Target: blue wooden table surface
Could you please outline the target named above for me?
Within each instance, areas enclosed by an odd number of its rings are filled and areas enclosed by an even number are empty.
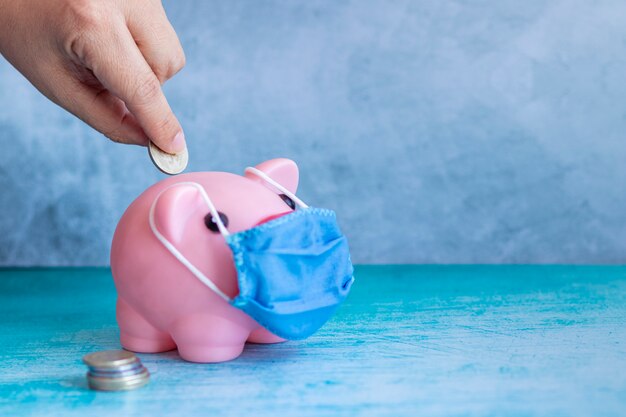
[[[152,374],[150,386],[126,393],[99,393],[87,389],[81,356],[92,351],[119,348],[114,312],[115,294],[109,269],[0,269],[0,415],[91,416],[161,415],[254,416],[430,415],[475,416],[626,416],[626,267],[507,266],[359,266],[355,273],[357,280],[349,298],[329,324],[308,340],[274,345],[249,345],[238,360],[220,364],[193,364],[182,361],[175,352],[139,355]]]

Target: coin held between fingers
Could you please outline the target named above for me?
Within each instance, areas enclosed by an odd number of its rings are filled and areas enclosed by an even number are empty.
[[[187,148],[176,154],[170,154],[162,150],[151,141],[150,140],[148,147],[149,154],[152,161],[157,168],[164,173],[170,175],[175,175],[184,171],[188,163],[188,152]]]

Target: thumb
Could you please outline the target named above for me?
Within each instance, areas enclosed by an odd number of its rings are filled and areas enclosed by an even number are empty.
[[[161,89],[161,84],[141,53],[125,25],[123,29],[109,32],[111,39],[107,39],[106,47],[97,47],[87,55],[91,62],[85,62],[105,88],[123,101],[130,112],[135,118],[149,139],[165,152],[172,153],[182,152],[186,146],[184,133],[180,124],[171,109]]]

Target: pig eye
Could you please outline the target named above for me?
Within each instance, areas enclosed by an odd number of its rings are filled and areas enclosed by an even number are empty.
[[[284,194],[280,194],[279,197],[293,210],[297,209],[296,208],[296,206],[294,202],[291,198]]]
[[[217,224],[213,219],[213,215],[209,212],[204,218],[204,222],[206,227],[213,232],[219,232],[219,229]],[[223,213],[218,211],[218,214],[222,222],[225,227],[228,227],[229,221],[228,217]]]

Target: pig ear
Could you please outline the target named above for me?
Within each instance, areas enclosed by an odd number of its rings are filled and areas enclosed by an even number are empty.
[[[183,240],[184,233],[188,226],[190,221],[199,210],[208,211],[206,204],[203,200],[199,190],[195,186],[188,184],[178,184],[164,190],[154,201],[151,214],[153,217],[153,224],[157,231],[175,246]]]
[[[299,171],[295,162],[289,159],[283,158],[278,158],[276,159],[272,159],[258,164],[255,168],[263,172],[269,176],[275,181],[290,191],[295,194],[298,186],[299,178]],[[245,176],[256,181],[264,182],[262,179],[252,173],[246,173]]]

